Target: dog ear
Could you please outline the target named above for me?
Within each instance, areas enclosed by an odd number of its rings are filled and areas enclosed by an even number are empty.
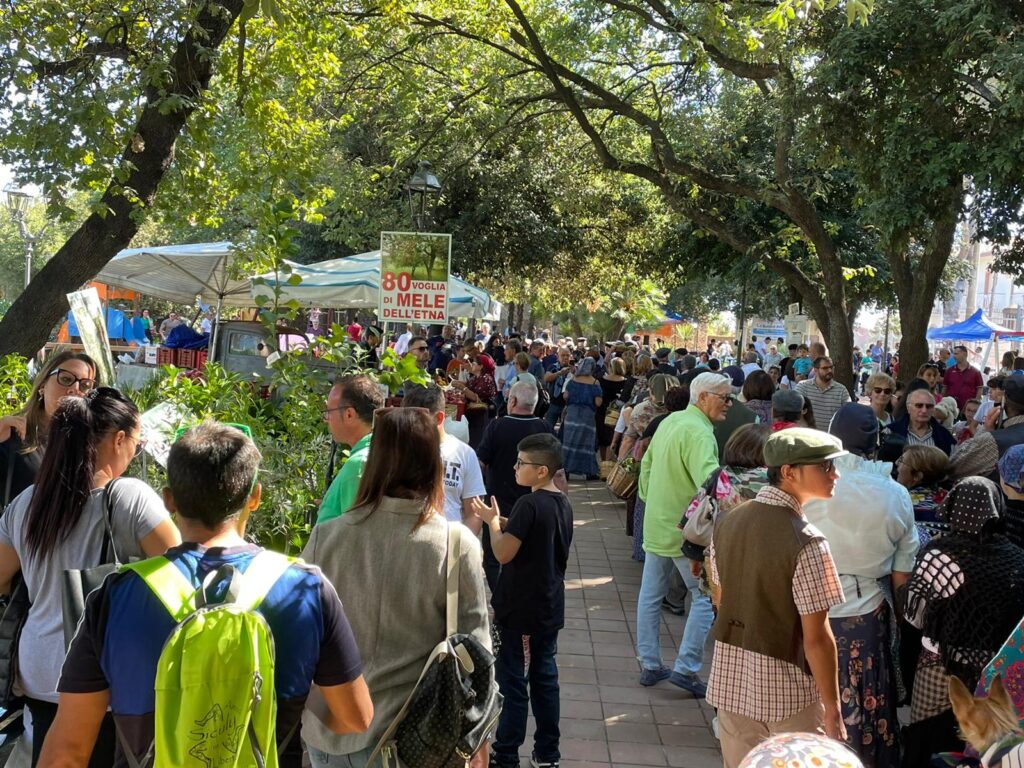
[[[963,710],[968,711],[974,704],[974,697],[961,680],[955,676],[948,677],[948,685],[950,700],[955,712],[958,710]]]
[[[1001,675],[997,674],[993,680],[989,692],[989,697],[994,702],[1003,705],[1013,707],[1012,702],[1002,683]]]

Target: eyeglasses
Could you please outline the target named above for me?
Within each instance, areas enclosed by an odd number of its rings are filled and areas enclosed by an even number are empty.
[[[415,353],[418,352],[424,352],[429,350],[428,346],[424,345],[425,346],[410,347],[407,351]]]
[[[810,467],[815,467],[820,469],[826,474],[832,473],[835,469],[835,465],[834,460],[828,460],[823,462],[803,465],[801,466]]]
[[[733,403],[735,399],[734,395],[730,394],[725,394],[710,392],[706,394],[708,394],[715,397],[720,398],[724,404],[729,405]]]
[[[95,379],[89,378],[79,378],[69,371],[61,368],[57,368],[48,375],[56,378],[58,384],[63,387],[70,388],[77,385],[79,391],[84,393],[92,391],[96,385]]]
[[[893,393],[893,389],[891,388],[874,387],[872,390],[874,394],[881,394],[890,395]]]
[[[335,407],[324,407],[321,412],[323,421],[328,421],[331,412],[342,411],[348,408],[354,408],[353,404],[342,403]]]
[[[532,462],[524,461],[517,459],[513,466],[514,466],[514,469],[518,469],[522,466],[526,465],[531,466],[545,466],[544,464]]]
[[[135,446],[134,450],[133,457],[134,458],[138,457],[143,451],[147,445],[147,441],[141,438],[141,436],[137,438],[129,435],[129,438],[135,441]]]
[[[816,370],[825,371],[829,371],[833,370],[833,366],[831,365],[819,365]]]
[[[935,403],[908,403],[908,407],[919,409],[931,410],[935,408]]]

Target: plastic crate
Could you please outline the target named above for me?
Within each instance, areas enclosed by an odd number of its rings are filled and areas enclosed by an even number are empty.
[[[186,369],[192,369],[196,367],[196,350],[184,349],[180,349],[178,352],[178,367]]]
[[[178,349],[159,347],[157,350],[157,365],[176,365],[178,360]]]
[[[195,368],[202,370],[207,362],[208,356],[208,350],[197,350],[196,353]]]

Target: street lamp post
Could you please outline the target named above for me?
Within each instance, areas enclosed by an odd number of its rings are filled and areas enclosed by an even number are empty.
[[[424,161],[418,161],[416,170],[411,178],[404,187],[408,199],[412,220],[416,232],[426,231],[433,218],[438,199],[442,190],[442,185],[431,170],[431,163]]]
[[[26,256],[24,285],[26,289],[31,279],[34,251],[36,243],[40,241],[48,227],[48,223],[37,233],[33,235],[28,228],[27,215],[32,204],[35,200],[35,196],[12,185],[8,185],[4,189],[6,207],[12,218],[18,226],[20,236],[24,240],[26,249]]]

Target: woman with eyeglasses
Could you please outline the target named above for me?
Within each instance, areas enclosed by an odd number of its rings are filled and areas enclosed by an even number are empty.
[[[94,388],[97,369],[95,362],[85,353],[66,351],[50,357],[36,377],[26,403],[20,412],[0,418],[0,512],[24,490],[34,483],[44,452],[49,422],[64,396],[83,396]]]
[[[877,372],[869,377],[865,385],[865,391],[869,398],[869,404],[878,419],[881,426],[886,426],[892,422],[891,405],[896,387],[896,383],[892,377],[885,373]]]
[[[36,762],[57,709],[56,685],[65,654],[62,605],[62,578],[65,570],[99,566],[108,529],[118,560],[156,556],[181,543],[179,533],[171,521],[161,498],[142,480],[119,479],[142,447],[139,414],[133,402],[113,388],[99,387],[84,397],[64,397],[50,420],[46,449],[35,484],[16,498],[0,520],[0,594],[9,594],[13,578],[21,571],[32,604],[19,641],[18,672],[33,722],[33,766]],[[108,715],[89,766],[108,768],[114,761],[114,728]]]

